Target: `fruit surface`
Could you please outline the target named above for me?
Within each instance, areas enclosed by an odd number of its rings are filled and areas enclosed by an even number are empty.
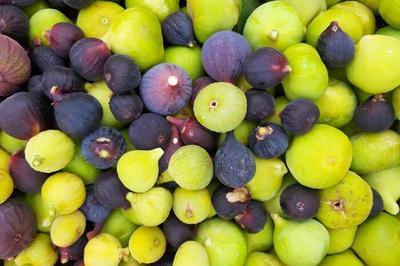
[[[132,255],[138,262],[143,263],[151,263],[155,262],[161,258],[165,251],[166,247],[166,240],[164,235],[162,231],[157,227],[151,227],[141,226],[133,233],[129,241],[129,249]]]
[[[197,242],[193,241],[187,241],[180,246],[175,256],[173,264],[175,266],[184,266],[189,264],[195,266],[205,266],[210,265],[208,255],[206,250],[202,245]]]

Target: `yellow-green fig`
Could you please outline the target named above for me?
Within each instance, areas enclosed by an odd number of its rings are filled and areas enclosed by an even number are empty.
[[[385,27],[384,27],[378,30],[376,33],[377,34],[389,36],[396,37],[394,38],[400,39],[400,29],[395,29],[389,26]]]
[[[394,109],[395,115],[397,119],[400,119],[400,86],[393,91],[392,98],[392,105]],[[400,35],[399,36],[400,38]]]
[[[194,266],[208,266],[210,265],[208,255],[206,250],[202,245],[195,241],[187,241],[182,244],[178,249],[174,258],[173,262],[173,266],[185,266],[189,265]]]
[[[364,266],[364,264],[354,253],[351,249],[348,250],[342,253],[333,255],[329,255],[324,258],[319,265],[320,266]]]
[[[400,70],[398,62],[400,61],[400,40],[390,36],[380,35],[366,35],[355,45],[355,55],[352,61],[347,65],[346,70],[347,76],[350,82],[355,86],[368,93],[375,94],[384,93],[394,89],[400,85]]]
[[[356,232],[357,232],[357,226],[353,226],[355,227],[350,227],[342,229],[333,229],[327,228],[330,236],[330,243],[328,251],[328,254],[335,254],[340,253],[350,248],[354,240]]]
[[[363,25],[364,30],[364,34],[375,34],[376,22],[374,14],[368,7],[361,3],[356,1],[345,1],[337,4],[332,7],[334,8],[338,8],[346,10],[351,12],[359,18]]]
[[[165,51],[165,55],[164,62],[175,64],[181,67],[187,71],[192,80],[195,80],[199,78],[204,75],[204,71],[201,60],[201,48],[197,47],[198,46],[192,47],[176,46],[178,47],[168,47]]]
[[[394,28],[399,29],[400,29],[400,15],[399,17],[400,11],[400,0],[380,0],[379,5],[379,13],[386,23],[387,23]]]
[[[149,8],[151,10],[156,14],[160,21],[164,21],[168,16],[169,15],[177,11],[179,11],[179,0],[125,0],[125,2],[126,8],[130,8],[138,6],[145,7]]]
[[[381,0],[356,0],[359,2],[365,5],[366,6],[376,14],[378,14],[378,12],[379,4]]]
[[[273,235],[274,227],[272,219],[268,216],[267,221],[262,230],[256,233],[245,233],[247,242],[248,252],[248,253],[257,252],[264,252],[270,250],[273,245]]]
[[[325,0],[305,0],[301,1],[295,0],[280,0],[287,3],[293,7],[298,13],[304,25],[308,25],[313,18],[321,12],[321,7],[325,2]]]
[[[247,258],[245,266],[284,266],[284,265],[281,261],[276,255],[260,252],[252,252]]]
[[[400,243],[399,239],[400,233],[400,220],[399,220],[387,213],[381,213],[380,215],[368,220],[359,227],[352,248],[361,259],[368,265],[391,266],[399,265],[400,259]]]
[[[14,259],[15,265],[23,265],[42,266],[55,265],[57,262],[59,256],[48,234],[39,233],[28,247],[20,252]]]
[[[195,34],[197,39],[202,43],[204,43],[206,39],[216,32],[226,30],[232,30],[237,23],[239,18],[241,1],[239,0],[221,0],[217,1],[211,0],[187,0],[187,6],[188,12],[193,21],[193,25]]]

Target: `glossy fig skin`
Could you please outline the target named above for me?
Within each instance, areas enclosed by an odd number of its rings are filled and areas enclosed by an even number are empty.
[[[49,68],[57,66],[64,67],[66,66],[66,62],[61,58],[57,55],[55,53],[52,49],[42,46],[38,45],[40,46],[35,46],[32,48],[31,55],[32,62],[33,64],[36,68],[41,73],[45,72]]]
[[[162,229],[165,235],[169,245],[171,245],[174,249],[178,249],[184,242],[194,239],[196,235],[196,225],[194,225],[186,224],[182,222],[172,213],[171,213],[167,220],[162,224]]]
[[[92,222],[96,224],[103,224],[109,215],[111,213],[112,209],[105,206],[98,200],[95,194],[94,188],[93,186],[89,186],[86,190],[87,192],[86,196],[85,201],[81,207],[80,206],[80,210],[85,214],[86,220]]]
[[[159,169],[160,173],[162,173],[166,170],[167,170],[169,162],[172,156],[178,149],[184,145],[181,140],[180,137],[179,132],[176,126],[172,126],[172,131],[170,140],[168,144],[164,150],[164,153],[159,160],[158,165],[159,163]]]
[[[250,192],[245,188],[232,188],[224,186],[219,186],[215,191],[212,196],[212,203],[215,210],[218,216],[224,219],[229,220],[242,213],[245,211],[251,199]]]
[[[0,96],[7,96],[12,94],[20,90],[22,85],[29,79],[31,72],[31,62],[27,53],[20,44],[11,38],[5,35],[0,34],[0,58],[3,58],[0,61]]]
[[[283,79],[291,70],[287,60],[283,54],[277,50],[269,47],[264,47],[258,49],[251,54],[248,59],[244,64],[243,73],[245,78],[249,84],[255,88],[262,89],[273,87],[279,84]]]
[[[305,99],[299,99],[291,102],[283,109],[279,115],[284,130],[295,135],[300,135],[305,133],[312,129],[312,128],[317,122],[320,116],[320,112],[316,104],[309,100]]]
[[[112,96],[111,101],[110,99],[109,106],[114,118],[123,123],[130,123],[141,115],[143,110],[143,103],[140,97],[136,94],[129,94],[125,95],[116,95]]]
[[[70,23],[62,22],[54,25],[51,30],[46,33],[46,37],[48,40],[53,51],[59,56],[63,58],[69,58],[69,52],[72,46],[78,41],[83,38],[84,38],[84,34],[82,30],[74,24]]]
[[[63,95],[60,100],[54,103],[53,105],[56,123],[61,130],[73,138],[80,138],[84,137],[98,127],[102,118],[103,112],[101,105],[94,97],[86,93],[77,92]]]
[[[48,119],[49,115],[47,107],[41,99],[30,93],[26,92],[18,92],[2,101],[0,104],[0,128],[8,134],[18,139],[27,140],[29,139],[38,133],[48,128]]]
[[[94,0],[63,0],[64,3],[69,6],[75,9],[82,9],[90,5]]]
[[[222,31],[214,34],[206,40],[202,48],[202,62],[205,70],[210,77],[217,81],[236,83],[242,72],[244,64],[251,53],[251,48],[247,40],[240,34],[230,31]]]
[[[355,51],[355,45],[353,40],[347,33],[342,31],[340,27],[336,21],[333,21],[321,34],[318,40],[316,49],[320,55],[322,60],[328,68],[341,68],[345,66],[353,59]]]
[[[255,160],[254,156],[248,148],[242,144],[237,141],[232,130],[226,134],[225,140],[221,146],[220,146],[215,155],[214,164],[215,174],[219,181],[226,186],[234,188],[244,187],[253,177],[255,173]]]
[[[253,132],[249,136],[248,140],[250,149],[256,156],[267,159],[274,158],[280,156],[285,153],[288,147],[289,143],[288,137],[283,130],[283,129],[276,124],[272,123],[265,123],[255,128]]]
[[[25,193],[39,193],[43,184],[46,180],[49,175],[48,174],[36,171],[30,167],[29,163],[26,161],[24,151],[22,150],[11,155],[9,162],[9,172],[13,179],[15,187],[19,190]]]
[[[394,110],[391,104],[386,100],[384,95],[379,94],[372,97],[358,106],[355,111],[354,118],[356,125],[364,131],[369,132],[379,132],[388,129],[393,125],[395,118],[394,114]]]
[[[0,6],[0,34],[4,34],[17,41],[24,44],[28,42],[28,28],[29,20],[26,14],[19,8],[14,6],[9,5]]]
[[[177,65],[167,63],[163,63],[153,67],[144,74],[140,86],[140,94],[146,108],[152,112],[162,115],[172,115],[178,113],[183,107],[187,105],[192,93],[192,80],[186,71]]]
[[[248,205],[244,212],[236,216],[235,219],[236,223],[245,231],[248,233],[256,233],[262,230],[267,221],[267,215],[261,202],[255,201],[251,201]]]
[[[135,147],[140,150],[149,150],[160,147],[163,149],[165,149],[169,142],[171,138],[172,130],[171,126],[165,118],[159,115],[151,113],[145,113],[140,116],[135,120],[131,124],[129,128],[129,135],[130,139]]]
[[[103,73],[104,65],[106,61],[111,54],[107,46],[102,40],[95,38],[83,38],[76,42],[71,48],[69,52],[69,59],[70,59],[72,68],[80,74],[84,79],[91,81],[98,81],[103,79]]]
[[[128,209],[130,207],[130,203],[125,198],[129,190],[121,183],[115,170],[112,170],[102,173],[99,176],[98,175],[94,184],[94,190],[96,198],[100,201],[101,204],[111,209],[120,208]]]
[[[204,76],[199,78],[193,82],[192,93],[189,103],[193,106],[195,99],[200,91],[208,85],[215,82],[216,81],[207,76]]]
[[[271,116],[274,112],[275,106],[275,101],[272,95],[268,93],[264,90],[258,89],[251,89],[245,93],[247,101],[247,108],[246,119],[255,122],[259,122],[267,117]]]
[[[116,94],[132,93],[139,85],[141,80],[141,73],[139,67],[133,59],[125,55],[120,55],[116,54],[109,57],[104,65],[104,77],[108,87]]]
[[[9,259],[17,255],[33,241],[36,235],[37,224],[34,212],[28,205],[21,201],[18,201],[14,199],[8,199],[7,201],[0,205],[0,225],[0,235],[2,236],[0,239],[0,259]]]
[[[193,22],[189,16],[182,12],[178,11],[168,16],[162,24],[162,34],[165,39],[169,44],[173,45],[177,45],[193,47],[196,43],[194,36],[193,26]]]

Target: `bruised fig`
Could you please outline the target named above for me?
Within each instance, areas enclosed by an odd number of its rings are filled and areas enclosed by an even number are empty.
[[[9,5],[0,6],[0,34],[6,35],[20,43],[26,43],[28,39],[28,27],[29,21],[27,16],[20,8],[13,6]]]
[[[289,186],[283,190],[280,196],[280,205],[282,210],[285,215],[294,220],[302,220],[309,219],[315,216],[318,211],[320,204],[319,198],[317,190],[312,189],[298,184],[294,184]]]
[[[236,223],[238,223],[242,229],[248,233],[253,234],[261,231],[264,227],[267,221],[267,215],[261,202],[255,201],[251,201],[248,205],[244,212],[236,216],[235,219]]]
[[[178,11],[168,16],[162,24],[162,34],[166,41],[172,45],[176,45],[193,47],[196,43],[194,36],[193,27],[192,21],[188,15],[182,12]]]
[[[29,79],[31,71],[31,63],[26,51],[25,51],[21,45],[11,38],[5,35],[0,34],[0,58],[2,59],[0,62],[0,96],[7,96],[12,94],[19,90],[21,85],[22,85]]]
[[[83,38],[74,44],[71,48],[69,52],[69,56],[73,69],[77,71],[81,76],[90,81],[97,81],[103,79],[103,71],[104,65],[106,61],[110,55],[110,51],[107,46],[102,40],[94,38]]]
[[[190,103],[193,107],[195,99],[200,91],[201,90],[212,83],[215,82],[213,79],[207,76],[204,76],[197,79],[193,82],[192,93],[190,100]]]
[[[328,68],[341,68],[345,66],[353,59],[355,51],[355,45],[353,40],[347,33],[342,30],[337,22],[333,21],[321,34],[318,40],[316,48],[321,57],[322,60]]]
[[[246,119],[255,122],[259,122],[265,118],[270,116],[274,113],[275,105],[275,101],[272,95],[268,93],[264,90],[258,89],[251,89],[245,93],[247,101],[247,108]]]
[[[285,56],[279,51],[269,47],[263,47],[253,52],[249,57],[244,66],[243,73],[246,79],[249,83],[252,86],[259,89],[263,89],[275,86],[279,84],[291,69]]]
[[[140,84],[140,93],[145,106],[149,111],[162,115],[170,115],[178,113],[188,102],[192,93],[192,81],[187,72],[177,65],[167,63],[163,63],[153,67],[145,73]]]
[[[111,101],[110,99],[109,106],[111,111],[115,119],[123,123],[129,123],[131,122],[140,116],[143,110],[143,103],[140,97],[136,94],[129,94],[125,95],[116,95],[112,96]]]
[[[218,216],[222,218],[227,220],[232,219],[236,216],[244,212],[246,209],[251,199],[250,192],[245,188],[233,188],[221,186],[216,189],[212,196],[212,203],[215,210]]]
[[[13,137],[24,140],[28,140],[29,139],[41,131],[47,128],[48,109],[42,101],[42,100],[34,95],[27,92],[19,92],[9,97],[0,103],[0,128]]]
[[[56,24],[52,27],[50,31],[46,32],[46,37],[50,45],[50,46],[57,55],[64,58],[68,58],[71,47],[80,39],[84,38],[84,34],[81,29],[74,24],[65,22],[61,22]]]
[[[64,60],[55,54],[55,53],[52,49],[39,45],[35,45],[32,49],[31,57],[33,65],[42,73],[46,71],[48,69],[55,66],[59,66],[63,67],[67,65],[66,64]]]
[[[281,119],[282,126],[284,130],[295,135],[300,135],[305,133],[309,131],[317,122],[320,116],[320,112],[316,104],[309,100],[305,99],[299,99],[291,102],[280,112],[279,116]]]
[[[249,149],[245,146],[237,141],[232,130],[226,134],[225,139],[223,143],[217,151],[215,155],[214,165],[215,169],[215,174],[219,181],[223,184],[230,187],[236,188],[245,186],[253,177],[255,173],[255,159],[253,155]]]
[[[206,40],[202,48],[202,62],[205,70],[210,77],[219,82],[227,82],[236,83],[238,80],[242,72],[244,64],[251,52],[251,48],[247,40],[240,34],[230,31],[222,31],[214,34]]]

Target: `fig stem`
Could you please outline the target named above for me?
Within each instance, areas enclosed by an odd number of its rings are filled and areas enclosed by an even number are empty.
[[[168,78],[168,85],[171,86],[175,86],[177,85],[179,81],[177,77],[173,75],[169,77]]]
[[[279,36],[279,32],[277,30],[273,29],[268,35],[268,36],[272,41],[276,41],[277,40]]]

